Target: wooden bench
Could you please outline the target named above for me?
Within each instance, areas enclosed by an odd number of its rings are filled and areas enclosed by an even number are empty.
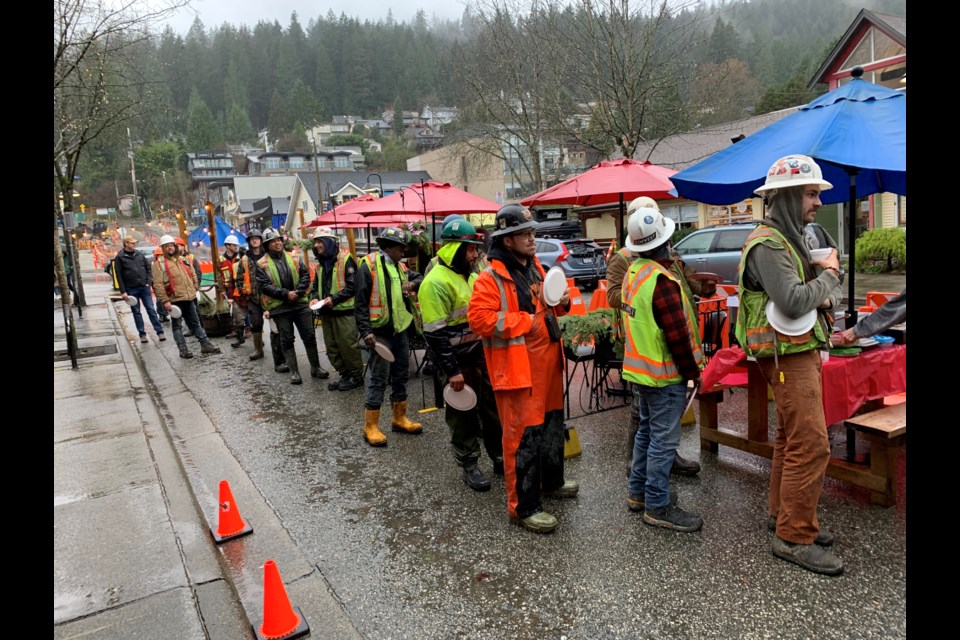
[[[897,455],[906,442],[906,401],[852,417],[844,422],[847,429],[859,432],[870,444],[870,463],[868,472],[862,469],[862,465],[831,459],[831,464],[836,472],[827,474],[840,479],[845,479],[871,489],[871,503],[890,507],[896,503],[896,463]]]

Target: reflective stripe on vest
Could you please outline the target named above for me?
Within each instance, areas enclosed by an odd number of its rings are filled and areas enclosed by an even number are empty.
[[[333,269],[333,275],[330,295],[332,296],[346,288],[346,270],[347,260],[351,257],[349,251],[341,250],[338,254],[337,261]],[[352,297],[347,300],[336,305],[333,309],[337,311],[349,310],[354,308],[355,299]],[[318,286],[318,293],[322,296],[322,280],[323,270],[322,266],[318,264],[316,275],[320,284]]]
[[[735,331],[738,342],[742,345],[746,353],[754,357],[768,357],[798,353],[818,348],[828,342],[818,317],[812,330],[800,336],[789,337],[781,334],[781,339],[769,323],[766,313],[766,307],[769,297],[765,290],[753,291],[743,285],[743,276],[749,251],[757,245],[770,240],[788,250],[793,260],[800,282],[806,282],[802,259],[790,242],[776,229],[762,225],[756,228],[748,237],[741,255],[739,270],[740,304]]]
[[[266,271],[270,277],[273,284],[277,287],[283,287],[280,278],[279,271],[268,253],[266,254],[258,261],[258,265]],[[292,291],[297,288],[299,281],[299,258],[283,251],[283,256],[292,275],[293,284]],[[261,293],[262,307],[264,311],[269,311],[282,305],[285,301]],[[303,302],[307,302],[307,295],[305,294],[297,300]]]
[[[505,348],[518,345],[525,347],[525,340],[523,336],[507,339],[503,339],[503,332],[505,328],[505,316],[508,310],[508,305],[506,293],[502,278],[493,268],[488,266],[485,271],[491,274],[499,289],[501,302],[501,310],[498,314],[498,317],[493,337],[486,337],[482,338],[483,346],[490,348]]]
[[[244,267],[244,276],[241,290],[244,295],[252,295],[252,284],[250,275],[251,265],[251,261],[246,253],[241,259]]]
[[[625,337],[624,344],[623,373],[626,379],[649,387],[660,387],[681,382],[683,378],[673,359],[663,333],[657,324],[653,314],[653,298],[658,277],[663,276],[677,283],[680,287],[682,302],[693,355],[698,367],[703,365],[703,354],[700,343],[696,312],[678,277],[657,262],[641,258],[631,266],[626,276],[626,286],[622,288],[621,296],[624,312]]]
[[[386,297],[384,293],[386,285],[383,272],[377,269],[379,251],[364,256],[372,277],[372,283],[369,304],[369,314],[372,327],[377,328],[384,326],[389,319],[389,312],[384,301]],[[407,266],[403,262],[394,264],[399,267],[400,280],[401,284],[406,280]]]
[[[448,327],[455,327],[466,324],[468,307],[477,275],[471,272],[467,279],[442,263],[437,263],[421,284],[419,297],[421,308],[421,314],[424,320],[423,330],[433,332]],[[433,290],[442,290],[448,294],[443,302],[454,307],[451,309],[441,308],[439,297],[433,294]]]

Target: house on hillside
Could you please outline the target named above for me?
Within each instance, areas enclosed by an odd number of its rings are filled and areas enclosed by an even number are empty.
[[[233,226],[238,228],[244,233],[253,228],[261,229],[281,223],[285,220],[290,208],[290,203],[296,176],[278,175],[276,176],[237,176],[234,181],[235,207],[225,211],[225,220]]]
[[[906,92],[906,18],[863,9],[857,16],[809,82],[810,88],[825,82],[831,90],[849,81],[854,67],[861,66],[865,71],[863,79]],[[633,158],[681,171],[718,151],[794,112],[799,106],[669,137],[639,147]],[[680,222],[699,226],[733,223],[745,219],[760,219],[763,215],[762,198],[751,198],[741,202],[718,206],[688,201],[664,201],[660,203],[662,212]],[[906,226],[906,197],[884,192],[860,199],[857,203],[858,219],[855,237],[872,228]],[[816,218],[838,243],[841,253],[848,253],[847,202],[822,207]]]

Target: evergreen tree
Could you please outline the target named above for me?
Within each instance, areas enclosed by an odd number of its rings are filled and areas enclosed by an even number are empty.
[[[222,144],[222,135],[212,113],[195,86],[191,93],[188,115],[187,138],[187,150],[194,152],[208,151],[216,148]]]
[[[398,139],[402,139],[404,131],[403,114],[400,100],[399,97],[393,101],[393,120],[392,124],[394,136]]]
[[[289,118],[292,123],[299,123],[304,126],[312,126],[319,122],[321,107],[311,89],[301,80],[297,78],[290,88],[285,101]]]
[[[257,138],[257,133],[252,124],[246,110],[237,103],[233,103],[229,108],[226,119],[225,136],[227,143],[232,144],[255,143]]]
[[[272,136],[278,138],[292,130],[293,123],[290,117],[289,111],[285,97],[277,90],[275,90],[271,99],[267,125]]]

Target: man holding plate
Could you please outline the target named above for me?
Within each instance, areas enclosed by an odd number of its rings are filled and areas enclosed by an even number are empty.
[[[493,464],[494,473],[502,476],[504,472],[501,423],[479,336],[471,331],[467,319],[467,312],[477,275],[474,270],[482,243],[472,224],[464,219],[454,219],[443,226],[441,233],[442,247],[437,254],[437,262],[424,278],[419,290],[424,336],[430,348],[443,382],[450,383],[447,393],[458,394],[472,393],[471,403],[458,406],[458,398],[449,398],[444,416],[450,429],[455,461],[463,470],[464,481],[474,491],[489,491],[491,484],[478,467],[481,437]]]
[[[765,199],[768,215],[750,235],[744,246],[739,267],[740,307],[736,327],[736,337],[748,356],[754,357],[776,400],[778,422],[772,460],[768,500],[769,526],[775,533],[772,544],[772,554],[818,574],[837,575],[843,572],[842,560],[825,548],[833,544],[833,535],[819,524],[816,511],[830,455],[830,446],[822,406],[821,357],[818,351],[828,346],[832,327],[827,312],[839,304],[841,296],[839,263],[834,249],[825,258],[813,259],[804,241],[804,225],[813,221],[820,206],[820,190],[832,188],[813,159],[803,155],[788,155],[776,161],[769,169],[765,183],[755,191]],[[797,326],[804,315],[810,313],[810,322]]]
[[[503,447],[508,513],[512,521],[535,533],[549,533],[557,527],[557,518],[543,510],[541,497],[570,498],[577,496],[579,487],[576,481],[564,481],[563,355],[557,314],[566,314],[570,304],[569,289],[565,290],[556,306],[549,305],[543,298],[544,271],[536,255],[535,222],[529,209],[518,204],[509,204],[497,211],[488,259],[489,265],[477,278],[468,310],[468,320],[472,331],[482,337],[485,356],[503,431]]]
[[[370,377],[367,383],[363,432],[365,440],[372,446],[386,446],[387,438],[379,429],[378,423],[387,384],[391,384],[392,430],[410,434],[422,433],[422,424],[410,421],[407,416],[407,382],[409,378],[409,345],[408,332],[413,326],[415,310],[411,296],[414,292],[415,283],[410,279],[407,265],[401,261],[406,251],[407,241],[405,233],[397,228],[391,227],[383,230],[376,240],[379,250],[369,254],[360,261],[356,276],[356,290],[354,311],[358,334],[371,352],[369,361]]]
[[[315,276],[310,295],[310,308],[319,311],[323,324],[323,338],[328,359],[339,374],[339,379],[328,383],[328,390],[348,391],[363,386],[363,365],[354,311],[356,262],[350,252],[339,247],[339,239],[330,227],[324,226],[316,229],[313,236],[313,254],[317,261]]]

